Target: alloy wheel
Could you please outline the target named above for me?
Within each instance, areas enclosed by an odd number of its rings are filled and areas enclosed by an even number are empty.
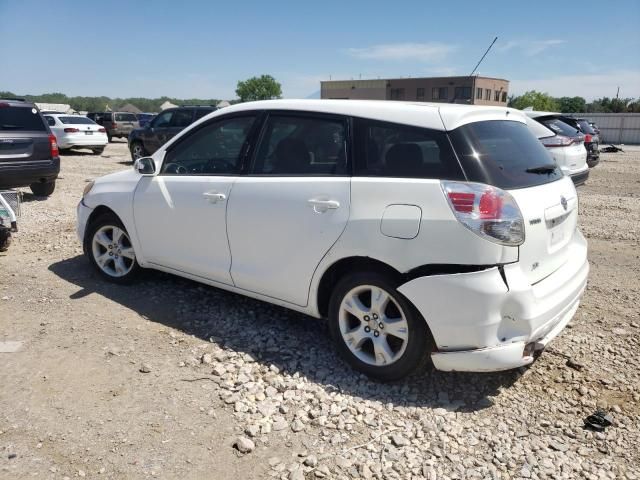
[[[409,337],[409,331],[407,318],[401,307],[387,291],[382,288],[370,285],[362,285],[352,289],[344,297],[339,308],[339,327],[342,338],[351,353],[364,363],[375,366],[386,366],[392,364],[401,358],[406,349]]]
[[[127,233],[121,227],[110,225],[105,225],[98,229],[94,234],[92,241],[92,254],[95,261],[98,266],[103,272],[112,277],[122,277],[128,274],[133,268],[135,264],[135,253]]]

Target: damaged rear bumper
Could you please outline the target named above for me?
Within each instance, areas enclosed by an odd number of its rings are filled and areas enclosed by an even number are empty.
[[[574,315],[586,286],[589,269],[587,258],[587,246],[583,236],[577,231],[572,242],[567,262],[553,274],[534,285],[529,284],[518,263],[503,266],[504,278],[497,266],[478,272],[420,277],[400,286],[398,290],[412,302],[427,321],[438,349],[432,353],[433,366],[442,371],[496,371],[516,368],[533,363],[535,352],[541,350],[564,329]]]

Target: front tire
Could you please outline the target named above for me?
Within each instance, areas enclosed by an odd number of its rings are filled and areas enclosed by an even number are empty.
[[[131,145],[130,149],[131,153],[132,161],[135,161],[134,162],[138,159],[146,156],[146,152],[142,143],[138,141],[134,141]]]
[[[344,360],[354,369],[380,381],[393,381],[398,380],[422,368],[428,363],[433,346],[433,340],[425,321],[415,307],[401,294],[396,290],[396,286],[390,277],[376,272],[364,272],[349,275],[340,280],[333,291],[329,307],[329,327],[339,353]]]
[[[37,182],[30,184],[30,188],[35,196],[43,196],[47,197],[53,194],[55,187],[55,180],[50,182]]]
[[[89,225],[85,238],[84,250],[90,261],[103,278],[113,283],[126,284],[134,280],[141,268],[137,262],[135,254],[129,235],[121,221],[113,214],[105,214],[100,216]]]

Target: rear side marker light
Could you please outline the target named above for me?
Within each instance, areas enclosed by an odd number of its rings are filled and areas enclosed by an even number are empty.
[[[470,182],[458,182],[442,181],[441,185],[448,202],[457,220],[470,230],[479,236],[495,243],[508,246],[518,246],[524,242],[525,235],[524,220],[516,201],[508,192],[490,185]]]

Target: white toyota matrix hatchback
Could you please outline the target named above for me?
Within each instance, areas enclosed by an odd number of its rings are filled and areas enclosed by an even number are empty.
[[[588,279],[587,244],[577,227],[578,199],[572,180],[565,176],[527,127],[523,113],[508,108],[395,102],[332,100],[280,100],[240,104],[217,111],[188,127],[150,157],[137,160],[133,169],[104,176],[88,184],[78,208],[77,231],[89,259],[108,281],[129,282],[142,267],[165,271],[322,318],[327,317],[339,353],[356,369],[380,380],[400,379],[431,360],[437,369],[448,371],[497,371],[531,364],[536,353],[563,330],[576,311]]]

